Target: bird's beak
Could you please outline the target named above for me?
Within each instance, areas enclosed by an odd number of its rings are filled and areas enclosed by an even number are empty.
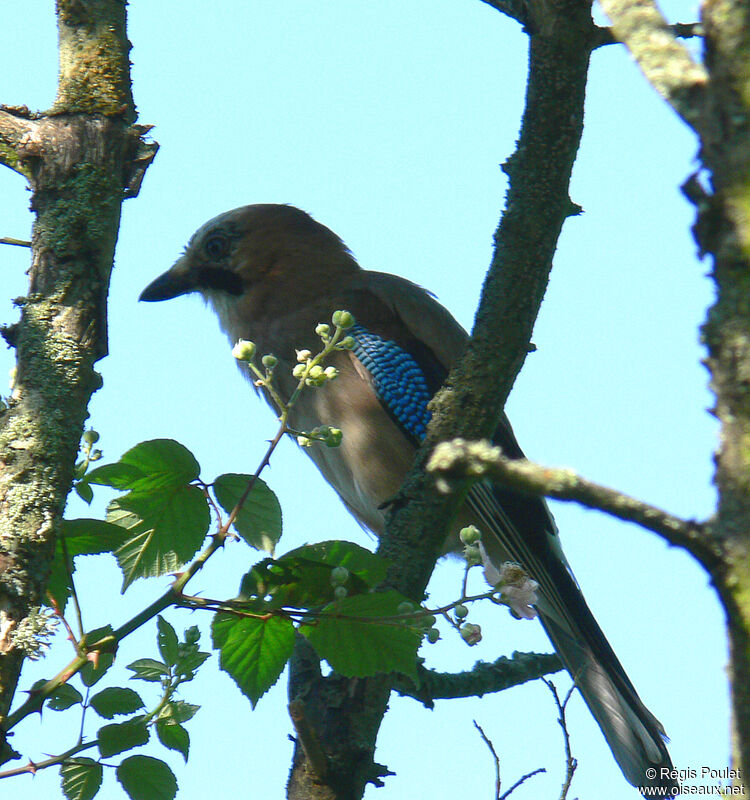
[[[196,289],[196,285],[183,256],[168,270],[151,282],[140,294],[139,300],[151,302],[167,300],[190,292]]]

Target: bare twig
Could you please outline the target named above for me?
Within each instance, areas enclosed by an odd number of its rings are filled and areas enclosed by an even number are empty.
[[[597,509],[623,520],[636,523],[658,534],[670,544],[688,550],[709,572],[719,563],[721,556],[720,543],[711,533],[711,528],[705,524],[676,517],[663,510],[617,491],[586,480],[571,470],[545,467],[523,459],[509,459],[502,455],[501,449],[486,442],[468,442],[460,439],[437,445],[428,463],[428,470],[436,474],[439,489],[448,492],[453,489],[453,483],[486,478],[521,492],[551,497],[563,501],[575,501],[587,507]]]
[[[691,23],[676,23],[669,25],[670,30],[676,38],[688,38],[703,37],[704,31],[702,24],[699,22]],[[597,27],[592,49],[596,49],[603,46],[611,45],[620,43],[612,28],[608,27]]]
[[[473,720],[473,724],[478,731],[481,737],[489,749],[494,761],[495,767],[495,773],[496,777],[495,782],[495,800],[499,800],[500,796],[501,786],[500,765],[499,758],[491,740],[487,736],[481,726],[477,722],[476,720]]]
[[[506,800],[510,795],[514,791],[528,779],[538,774],[546,773],[546,768],[538,768],[524,775],[519,779],[504,793],[497,800]]]
[[[601,0],[602,7],[613,22],[612,29],[614,36],[628,47],[647,79],[689,126],[698,131],[703,127],[703,111],[707,73],[702,65],[694,61],[689,52],[675,37],[674,31],[666,21],[652,0]]]
[[[564,781],[562,785],[559,800],[566,800],[573,776],[577,767],[577,760],[572,755],[569,732],[568,732],[566,720],[566,707],[576,687],[575,684],[571,685],[563,701],[561,702],[555,685],[553,682],[543,677],[542,680],[552,693],[558,712],[558,722],[563,730],[566,762],[566,772]]]
[[[31,247],[31,242],[26,240],[17,239],[10,237],[2,237],[0,240],[0,244],[12,245],[16,246],[27,247]]]

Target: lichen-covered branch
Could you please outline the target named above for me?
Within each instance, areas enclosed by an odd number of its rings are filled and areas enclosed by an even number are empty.
[[[686,123],[696,130],[700,129],[706,121],[703,112],[706,99],[707,72],[702,65],[693,60],[689,52],[676,38],[675,34],[652,0],[601,0],[601,5],[612,21],[612,31],[616,39],[625,43],[650,83],[670,104]]]
[[[142,129],[132,125],[135,116],[130,87],[125,3],[109,0],[57,0],[60,53],[60,79],[55,107],[48,114],[31,114],[25,109],[0,109],[0,150],[3,162],[27,177],[32,191],[31,207],[36,216],[33,228],[28,294],[17,301],[22,315],[8,338],[16,349],[16,379],[9,405],[0,412],[0,718],[8,712],[24,654],[14,635],[31,607],[41,603],[54,549],[55,530],[73,479],[73,469],[91,395],[101,383],[93,365],[107,352],[106,302],[123,197],[143,155]]]
[[[0,106],[0,163],[27,177],[28,177],[28,168],[19,156],[19,152],[24,142],[32,135],[34,128],[34,122],[28,118],[28,111],[8,108],[10,107]]]
[[[623,520],[633,522],[657,533],[670,544],[686,549],[711,572],[716,569],[723,555],[721,544],[714,538],[708,525],[677,517],[637,499],[587,480],[569,469],[557,469],[539,465],[524,459],[510,459],[503,455],[500,449],[485,441],[469,442],[460,439],[438,444],[426,468],[435,474],[440,490],[447,492],[469,480],[488,479],[520,492],[545,496],[564,501],[573,501],[590,508],[602,511]]]
[[[433,708],[435,700],[482,696],[501,691],[561,670],[562,664],[557,654],[546,654],[514,652],[510,658],[500,657],[491,663],[477,662],[471,670],[455,673],[445,673],[420,667],[418,674],[420,679],[417,684],[403,676],[397,676],[393,687],[399,694],[412,697],[418,700],[429,708]]]

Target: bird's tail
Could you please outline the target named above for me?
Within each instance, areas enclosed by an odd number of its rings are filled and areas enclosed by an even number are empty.
[[[482,538],[489,559],[498,569],[505,560],[519,563],[538,584],[538,601],[535,605],[547,633],[602,731],[615,758],[627,780],[636,787],[647,790],[644,795],[670,798],[679,792],[662,725],[644,705],[588,607],[563,554],[551,515],[543,501],[480,483],[474,485],[468,493],[467,506],[476,516],[482,530],[492,534]]]
[[[573,630],[540,610],[541,621],[558,654],[574,680],[593,716],[599,725],[616,760],[627,780],[637,788],[651,790],[643,796],[674,797],[680,790],[665,742],[665,734],[662,725],[641,701],[595,621],[586,607],[589,616],[587,637],[582,635],[580,630]],[[601,637],[600,653],[595,653],[586,641],[592,632],[592,624]],[[609,650],[603,659],[601,650]]]

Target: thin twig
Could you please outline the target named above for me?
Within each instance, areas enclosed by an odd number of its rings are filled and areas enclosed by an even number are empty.
[[[501,788],[500,761],[492,742],[486,735],[482,727],[478,724],[476,720],[472,720],[475,727],[479,732],[481,737],[490,751],[494,761],[495,767],[495,773],[496,777],[495,782],[495,800],[499,800]]]
[[[702,23],[698,22],[692,23],[675,23],[668,26],[676,38],[688,38],[703,37],[704,31]],[[596,27],[596,35],[592,48],[596,49],[600,47],[621,43],[611,27]]]
[[[514,791],[528,779],[540,773],[546,773],[546,768],[538,768],[520,778],[502,795],[497,800],[506,800],[510,795]]]
[[[569,732],[568,732],[566,720],[566,707],[577,685],[572,684],[565,697],[564,701],[561,702],[555,685],[552,681],[542,677],[541,679],[550,690],[553,696],[558,712],[558,722],[563,730],[566,764],[566,771],[565,778],[562,785],[559,800],[566,800],[574,774],[578,764],[577,760],[572,755]]]
[[[31,248],[31,242],[29,241],[14,238],[10,237],[2,237],[0,240],[0,244],[12,245],[16,246],[27,247]]]

